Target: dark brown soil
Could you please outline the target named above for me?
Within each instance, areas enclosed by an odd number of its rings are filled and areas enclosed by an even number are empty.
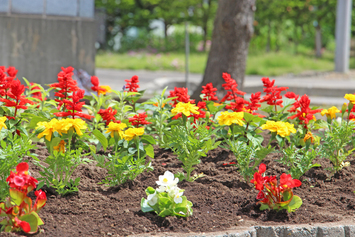
[[[330,166],[329,160],[320,159],[315,162],[322,164],[322,168],[314,168],[301,177],[302,186],[295,189],[294,193],[302,198],[303,204],[300,209],[293,213],[269,211],[260,211],[255,198],[258,193],[251,184],[244,182],[236,167],[228,166],[223,166],[223,163],[235,161],[233,154],[221,148],[209,152],[208,156],[203,158],[195,171],[199,173],[203,172],[206,176],[191,183],[184,181],[178,184],[180,188],[185,189],[184,195],[193,203],[193,216],[186,218],[169,217],[165,218],[158,217],[155,213],[143,213],[140,209],[140,202],[142,197],[146,197],[145,190],[148,186],[157,187],[155,182],[167,169],[173,173],[182,172],[181,163],[170,151],[157,148],[155,153],[156,157],[152,162],[155,171],[139,175],[137,179],[116,187],[108,187],[98,183],[103,180],[107,172],[103,169],[95,166],[95,162],[79,166],[73,175],[81,178],[78,194],[63,197],[57,196],[46,189],[48,200],[46,205],[39,214],[46,225],[41,226],[41,232],[36,236],[93,236],[158,235],[163,232],[170,232],[169,235],[179,235],[178,233],[223,231],[227,229],[260,225],[299,224],[312,224],[350,220],[354,222],[355,204],[355,158],[349,157],[351,166],[345,168],[331,179],[327,181],[327,172],[323,169]],[[269,155],[264,161],[267,166],[266,175],[279,175],[286,170],[276,161],[278,154]],[[47,153],[43,145],[39,143],[37,153],[40,159],[45,159]],[[38,168],[30,163],[30,170],[33,176],[39,178]]]

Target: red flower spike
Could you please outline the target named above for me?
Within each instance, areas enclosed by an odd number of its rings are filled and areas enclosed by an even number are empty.
[[[146,119],[148,115],[144,112],[142,113],[137,114],[139,115],[135,115],[131,118],[129,118],[129,122],[134,126],[137,127],[137,128],[142,126],[143,125],[147,125],[152,123],[147,121],[146,120]]]
[[[130,92],[138,92],[137,88],[141,87],[138,85],[139,81],[138,76],[135,75],[130,79],[125,80],[126,83],[125,88],[126,89]]]
[[[57,109],[59,110],[62,106],[64,103],[63,99],[68,99],[71,94],[75,91],[79,89],[77,86],[77,82],[71,78],[74,74],[73,71],[74,69],[75,68],[71,67],[66,68],[62,67],[62,71],[58,73],[58,83],[54,83],[49,86],[57,89],[57,90],[54,95],[60,98],[54,100],[58,102],[58,106]]]
[[[264,92],[266,92],[266,94],[260,102],[262,102],[266,101],[268,105],[272,105],[276,106],[278,105],[283,108],[282,103],[284,101],[280,100],[282,99],[281,92],[286,90],[289,88],[287,87],[282,87],[278,88],[277,86],[274,86],[275,80],[271,81],[266,77],[265,77],[261,79],[264,85]]]
[[[174,97],[178,97],[177,98],[172,100],[173,102],[172,106],[175,107],[177,103],[181,102],[186,103],[191,102],[189,103],[194,104],[195,102],[195,100],[190,100],[190,96],[188,94],[188,89],[186,88],[180,88],[176,87],[175,86],[174,91],[169,91],[170,96],[169,94],[168,98]]]
[[[293,119],[298,118],[300,123],[300,124],[304,124],[304,128],[307,128],[309,121],[314,119],[314,114],[322,111],[322,109],[311,110],[309,107],[310,103],[310,100],[306,94],[305,94],[297,101],[296,99],[296,101],[290,109],[289,112],[296,112],[296,114],[288,117],[288,119]]]
[[[203,100],[212,101],[218,101],[218,97],[217,99],[216,94],[217,88],[214,88],[212,83],[208,83],[208,84],[205,85],[207,86],[202,86],[203,90],[202,90],[201,94],[203,94]]]
[[[115,115],[117,114],[117,110],[114,110],[110,107],[106,109],[100,109],[98,113],[102,118],[105,122],[106,120],[106,125],[108,125],[111,121],[114,122],[120,123],[120,121],[118,120],[116,120]]]
[[[82,106],[86,103],[84,102],[80,102],[80,101],[84,96],[85,91],[80,89],[79,89],[75,92],[73,92],[72,96],[69,97],[73,100],[63,99],[63,103],[65,103],[65,106],[68,111],[66,112],[58,112],[53,114],[59,117],[65,117],[72,116],[73,120],[75,117],[76,116],[81,117],[89,120],[95,117],[93,116],[82,113]]]

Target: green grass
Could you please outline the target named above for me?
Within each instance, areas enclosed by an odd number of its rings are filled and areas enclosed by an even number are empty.
[[[314,70],[321,71],[330,71],[334,69],[333,56],[331,52],[326,52],[322,58],[318,59],[313,56],[311,51],[307,52],[303,52],[297,55],[286,52],[277,52],[252,54],[248,56],[246,74],[251,75],[276,76],[289,73],[299,74],[304,71]],[[182,53],[171,53],[152,55],[154,54],[136,53],[132,55],[127,54],[109,53],[101,53],[96,54],[96,67],[103,68],[126,69],[137,70],[141,69],[150,70],[165,70],[184,71],[184,67],[185,55]],[[203,73],[206,65],[208,54],[206,53],[191,53],[189,59],[189,70],[193,73]]]

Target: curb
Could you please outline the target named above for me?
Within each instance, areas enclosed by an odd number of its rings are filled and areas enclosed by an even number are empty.
[[[347,225],[343,226],[323,227],[317,226],[319,227],[295,227],[293,228],[280,226],[274,227],[268,227],[258,226],[252,227],[248,230],[243,232],[235,233],[231,233],[219,235],[213,235],[215,237],[355,237],[355,225]],[[206,237],[211,235],[195,235],[190,237]]]

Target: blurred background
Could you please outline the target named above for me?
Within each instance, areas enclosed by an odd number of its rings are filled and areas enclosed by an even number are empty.
[[[204,73],[212,38],[213,24],[216,15],[218,4],[218,0],[181,0],[177,1],[167,0],[95,0],[95,15],[98,22],[98,39],[96,43],[97,52],[96,59],[96,66],[101,68],[163,70],[169,70],[184,71],[185,33],[185,22],[188,22],[188,29],[190,45],[189,71],[195,73]],[[297,74],[310,70],[325,71],[334,71],[336,8],[337,0],[290,0],[286,1],[274,0],[256,0],[256,7],[253,25],[255,30],[250,42],[246,66],[246,74],[275,76],[292,73]],[[355,68],[355,39],[351,39],[350,68]],[[351,35],[355,34],[355,28],[351,25]],[[355,14],[351,14],[354,19]]]

